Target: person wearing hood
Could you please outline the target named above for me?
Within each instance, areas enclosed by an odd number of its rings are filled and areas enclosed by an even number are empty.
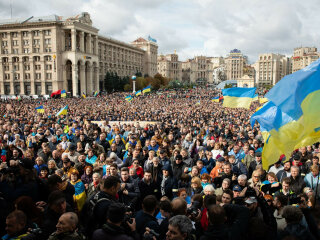
[[[175,158],[175,163],[174,161],[172,165],[173,171],[173,175],[178,179],[180,179],[181,176],[184,171],[184,170],[187,166],[185,164],[182,160],[182,155],[177,155]]]
[[[175,177],[173,175],[172,170],[170,165],[166,165],[162,167],[162,173],[163,175],[162,180],[160,186],[161,192],[161,196],[166,196],[170,199],[172,199],[177,196],[178,189],[177,185],[177,181]]]

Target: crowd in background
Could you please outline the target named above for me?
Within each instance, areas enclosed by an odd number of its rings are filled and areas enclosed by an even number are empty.
[[[319,143],[294,150],[291,156],[279,156],[267,170],[262,167],[263,138],[258,124],[250,126],[250,117],[259,105],[256,101],[249,110],[223,108],[221,103],[215,103],[210,100],[220,94],[216,91],[205,89],[165,91],[136,97],[130,103],[125,100],[126,93],[115,93],[93,98],[80,99],[76,98],[40,100],[14,100],[2,101],[0,105],[0,145],[1,149],[0,182],[0,215],[2,239],[171,239],[320,239],[320,223],[319,198],[320,194],[319,165]],[[57,111],[68,104],[68,115],[56,116]],[[44,106],[44,113],[37,113],[35,107]]]

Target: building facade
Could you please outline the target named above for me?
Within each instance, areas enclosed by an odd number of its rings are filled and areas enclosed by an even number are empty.
[[[157,44],[153,41],[147,40],[141,37],[130,43],[134,46],[141,49],[145,52],[144,57],[144,75],[146,75],[152,77],[157,73],[157,64],[158,48]]]
[[[158,65],[157,70],[162,76],[167,78],[171,80],[177,80],[182,81],[182,64],[178,59],[178,55],[176,53],[172,54],[162,55],[158,56],[157,65]]]
[[[261,54],[259,55],[259,59],[256,63],[255,65],[256,69],[255,68],[256,74],[256,82],[257,86],[270,85],[274,85],[279,81],[285,76],[291,73],[291,59],[285,56],[285,55],[269,53],[267,54]]]
[[[208,84],[212,84],[213,82],[213,64],[210,60],[210,58],[203,56],[196,56],[195,58],[182,62],[182,80],[191,83],[196,83],[201,85]]]
[[[320,53],[317,52],[317,48],[313,47],[299,47],[301,48],[296,48],[294,49],[294,53],[292,59],[292,72],[295,72],[304,68],[310,64],[315,61],[319,58]]]
[[[228,80],[235,80],[241,78],[244,74],[244,68],[247,64],[247,57],[242,54],[240,50],[236,49],[232,49],[234,50],[231,50],[227,57],[225,58],[226,72],[226,76]]]
[[[149,74],[152,69],[151,65],[156,65],[156,58],[148,58],[152,54],[148,51],[155,51],[157,47],[150,47],[146,50],[108,38],[103,37],[98,35],[99,30],[92,26],[92,22],[88,13],[83,13],[73,17],[66,18],[55,15],[38,18],[31,18],[26,20],[20,19],[5,21],[0,21],[0,94],[11,95],[44,95],[48,94],[59,89],[64,89],[69,92],[74,96],[78,96],[82,93],[91,94],[95,91],[99,91],[103,84],[104,75],[106,71],[117,72],[119,76],[125,76],[134,74],[138,71]]]

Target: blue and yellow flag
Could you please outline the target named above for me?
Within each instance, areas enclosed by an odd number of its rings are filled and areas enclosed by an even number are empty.
[[[86,97],[85,93],[83,91],[82,96],[82,98],[85,99]]]
[[[219,102],[219,100],[220,102],[219,97],[215,97],[210,100],[213,102]]]
[[[259,103],[262,104],[268,102],[268,99],[264,97],[265,98],[259,98]]]
[[[62,90],[61,92],[61,96],[62,98],[66,98],[66,90]]]
[[[251,116],[251,124],[254,125],[256,121],[259,122],[260,126],[265,142],[262,154],[264,170],[277,161],[283,153],[288,157],[291,155],[292,151],[300,147],[310,145],[320,140],[320,64],[320,60],[318,60],[305,68],[290,75],[286,76],[273,87],[266,96],[269,101],[259,110]]]
[[[148,86],[145,88],[144,88],[142,92],[145,93],[152,91],[151,90],[151,86],[150,85]]]
[[[238,108],[244,108],[249,109],[251,104],[254,100],[256,88],[239,88],[235,87],[237,88],[232,88],[222,89],[222,93],[224,98],[223,107]]]
[[[66,107],[61,108],[61,109],[56,115],[56,116],[63,115],[67,115],[68,109],[68,105],[64,106]]]
[[[94,96],[95,97],[99,96],[98,95],[98,91],[95,91]]]
[[[130,102],[134,99],[133,98],[130,94],[129,96],[125,97],[125,100],[129,102]]]
[[[138,96],[142,94],[142,92],[143,91],[139,90],[135,92],[135,95]]]
[[[38,113],[44,113],[44,109],[43,105],[40,106],[35,108]]]
[[[254,101],[258,101],[259,99],[259,98],[258,94],[255,94],[253,100]]]

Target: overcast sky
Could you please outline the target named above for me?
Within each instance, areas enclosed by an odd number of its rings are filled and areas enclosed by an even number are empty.
[[[197,55],[214,56],[226,56],[230,50],[235,48],[239,49],[248,56],[251,63],[256,61],[260,53],[280,53],[288,55],[293,55],[293,48],[301,46],[320,46],[320,19],[319,14],[320,0],[74,0],[70,1],[66,0],[12,0],[13,17],[44,16],[54,14],[62,16],[73,16],[85,11],[90,13],[93,25],[99,29],[101,35],[108,36],[127,42],[131,42],[140,36],[146,38],[150,35],[158,41],[159,48],[158,53],[163,54],[173,53],[176,48],[180,61]],[[0,18],[6,19],[10,18],[10,0],[0,0]]]

